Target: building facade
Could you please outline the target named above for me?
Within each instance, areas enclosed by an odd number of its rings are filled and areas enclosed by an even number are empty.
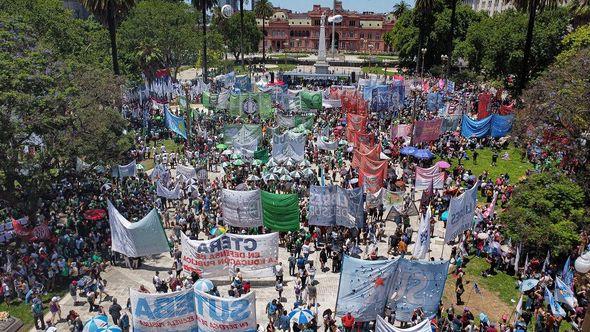
[[[343,22],[335,24],[334,37],[336,50],[340,52],[381,53],[391,51],[385,43],[383,37],[385,33],[391,31],[395,23],[395,17],[392,13],[384,14],[369,12],[360,13],[343,9],[341,1],[335,1],[335,10],[315,4],[310,11],[303,13],[297,13],[283,8],[274,8],[274,13],[270,19],[265,22],[266,33],[265,37],[267,51],[274,52],[280,51],[293,52],[315,52],[318,48],[321,15],[326,14],[326,43],[329,54],[331,48],[332,36],[332,24],[327,22],[327,17],[334,15],[343,15]],[[257,19],[258,26],[262,28],[262,19]],[[259,47],[262,51],[262,41]]]

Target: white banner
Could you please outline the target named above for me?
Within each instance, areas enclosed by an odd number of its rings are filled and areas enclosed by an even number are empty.
[[[390,324],[380,316],[377,317],[375,328],[375,332],[432,332],[432,327],[429,319],[426,319],[420,323],[414,326],[408,328],[402,329],[403,328],[398,328]]]
[[[269,277],[274,275],[273,268],[278,263],[278,250],[279,234],[275,233],[260,235],[240,235],[227,233],[210,240],[191,240],[185,234],[181,235],[183,270],[189,272],[196,272],[202,277],[208,278],[212,277],[234,275],[236,267],[240,269],[243,275],[247,277]]]
[[[236,191],[223,188],[221,198],[222,205],[221,205],[224,223],[232,226],[248,228],[262,226],[262,211],[260,190],[242,191]]]
[[[329,141],[327,137],[321,136],[319,138],[318,136],[316,143],[315,142],[316,147],[320,150],[336,150],[338,147],[338,142],[336,141]]]
[[[169,199],[180,199],[181,195],[180,186],[178,185],[177,184],[173,190],[171,190],[167,188],[158,181],[157,184],[157,188],[156,192],[158,197],[163,197]]]
[[[280,162],[289,158],[291,158],[296,161],[300,161],[304,160],[306,135],[302,133],[299,134],[287,131],[287,132],[281,135],[275,134],[273,135],[272,144],[272,155],[276,160]]]
[[[479,181],[472,188],[467,190],[458,197],[451,198],[448,213],[448,219],[446,227],[445,242],[447,243],[459,236],[466,230],[472,228],[477,200],[477,190],[479,186]]]
[[[216,332],[220,331],[243,332],[257,332],[256,313],[256,304],[255,293],[251,292],[239,298],[226,298],[216,297],[199,291],[195,291],[198,326],[199,332]]]
[[[432,185],[432,189],[442,189],[444,186],[444,173],[440,171],[439,167],[435,165],[429,168],[416,167],[415,188],[417,190],[423,190],[428,188]]]
[[[169,252],[169,244],[158,214],[155,208],[143,218],[137,222],[131,223],[121,215],[110,201],[107,201],[108,209],[109,221],[111,232],[111,246],[113,251],[121,253],[129,257],[140,257]]]
[[[143,293],[130,289],[130,297],[133,327],[133,332],[157,332],[161,331],[194,332],[198,332],[197,316],[195,305],[194,291],[190,289],[177,292],[167,293],[159,293],[155,294]]]
[[[128,164],[123,166],[119,165],[117,168],[118,172],[118,177],[122,178],[127,177],[132,177],[136,176],[137,169],[136,166],[136,162],[134,159],[132,162]]]
[[[196,171],[194,167],[193,166],[177,165],[176,168],[176,174],[179,175],[183,176],[184,178],[188,180],[189,179],[196,178]]]

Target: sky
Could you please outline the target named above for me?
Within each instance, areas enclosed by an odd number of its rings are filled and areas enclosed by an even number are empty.
[[[353,10],[361,12],[365,11],[382,12],[387,12],[391,11],[395,3],[399,2],[399,0],[343,0],[343,9]],[[299,12],[305,12],[311,10],[314,4],[320,4],[323,6],[332,7],[333,3],[333,0],[271,0],[272,4],[279,7]],[[415,1],[409,0],[411,1],[406,0],[407,3],[411,4]]]

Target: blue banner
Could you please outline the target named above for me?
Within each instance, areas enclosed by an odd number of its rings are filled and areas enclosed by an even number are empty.
[[[241,76],[236,76],[235,79],[234,88],[238,89],[242,92],[251,92],[252,90],[252,86],[250,77],[247,75],[239,75]]]
[[[326,186],[318,186],[312,185],[310,188],[310,193],[308,207],[308,219],[310,225],[327,226],[335,225],[336,221],[336,213],[335,209],[336,199],[336,187],[332,185]]]
[[[181,136],[185,139],[187,139],[186,125],[184,119],[184,118],[177,116],[173,115],[169,110],[168,107],[165,107],[165,123],[167,127],[167,128]]]
[[[375,320],[377,316],[383,313],[385,306],[389,305],[396,314],[396,319],[402,321],[410,321],[414,310],[419,307],[429,316],[436,313],[444,288],[447,276],[448,266],[448,261],[438,261],[434,262],[410,260],[405,259],[368,261],[345,256],[344,258],[337,301],[337,315],[344,315],[350,311],[357,321],[363,322]]]
[[[133,327],[133,331],[140,332],[174,331],[193,332],[199,331],[197,321],[197,314],[195,310],[195,302],[194,293],[191,289],[168,293],[157,293],[155,294],[143,293],[130,289],[130,298]]]
[[[492,114],[491,136],[496,138],[499,137],[503,137],[507,135],[511,131],[514,115],[505,115],[505,116],[494,114],[493,116]]]
[[[337,225],[352,228],[362,228],[364,225],[364,197],[362,188],[348,189],[344,189],[338,186],[337,190],[335,206],[335,221]]]
[[[474,120],[465,115],[463,117],[461,133],[463,137],[484,137],[488,136],[497,137],[503,137],[511,131],[514,115],[508,115],[504,116],[500,115],[494,114],[492,115],[480,120]]]
[[[428,93],[427,98],[427,110],[430,112],[438,111],[439,110],[445,106],[444,95],[442,92],[431,92],[433,93]]]
[[[198,326],[199,332],[215,332],[219,331],[242,332],[257,332],[256,315],[256,308],[254,291],[239,298],[223,298],[210,295],[199,291],[195,291]]]

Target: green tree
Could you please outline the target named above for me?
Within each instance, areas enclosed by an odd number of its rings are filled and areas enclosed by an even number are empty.
[[[262,19],[263,42],[262,44],[263,60],[264,64],[266,60],[266,36],[267,34],[265,25],[265,21],[270,18],[273,14],[273,7],[272,3],[268,0],[257,0],[254,10],[255,16],[260,19]]]
[[[423,54],[422,50],[425,43],[425,39],[428,34],[429,27],[433,20],[433,11],[437,4],[437,0],[416,0],[415,3],[414,17],[415,23],[418,27],[419,30],[418,45],[416,52],[416,64],[415,71],[418,72],[420,60],[422,56],[422,66],[424,66],[424,60],[425,54]]]
[[[410,9],[409,5],[403,0],[394,5],[393,8],[393,14],[394,14],[396,18],[398,18],[404,13]]]
[[[504,234],[515,242],[523,243],[524,250],[538,256],[543,256],[549,248],[554,256],[564,255],[579,243],[579,231],[587,226],[587,216],[584,207],[584,193],[582,188],[562,174],[541,173],[529,177],[526,182],[518,186],[513,193],[508,208],[499,216],[503,227]]]
[[[117,25],[128,11],[132,8],[135,3],[135,0],[81,0],[81,2],[94,16],[100,22],[108,28],[109,33],[113,70],[116,75],[120,74],[117,52],[117,48],[116,33]]]
[[[582,49],[590,47],[590,24],[580,26],[573,31],[566,35],[562,42],[563,49],[556,59],[558,61],[563,61],[570,57],[574,55]]]
[[[262,32],[258,29],[255,16],[252,12],[246,12],[244,15],[244,23],[242,27],[241,18],[239,15],[234,15],[227,19],[223,18],[219,19],[214,18],[213,20],[215,29],[222,35],[224,44],[227,46],[229,52],[233,54],[236,60],[239,60],[242,51],[246,53],[256,52],[261,38],[262,38]],[[235,38],[236,35],[240,35],[240,39]],[[244,40],[245,44],[241,44]]]
[[[458,54],[469,61],[469,66],[476,71],[483,71],[488,78],[498,78],[503,79],[508,75],[518,75],[521,71],[524,53],[522,47],[525,42],[527,26],[527,15],[513,10],[508,10],[491,17],[487,17],[469,26],[465,40],[459,43],[456,50]],[[552,10],[546,10],[537,15],[534,31],[535,38],[533,41],[529,66],[532,78],[545,69],[555,58],[562,48],[561,41],[566,32],[569,22],[566,8],[557,8]]]
[[[203,49],[202,58],[203,78],[206,83],[208,81],[207,48],[207,11],[218,5],[218,0],[191,0],[192,5],[197,9],[201,11],[202,37],[202,41]]]
[[[0,48],[0,101],[0,199],[8,206],[19,208],[29,214],[35,213],[40,198],[44,196],[57,173],[70,169],[76,156],[93,163],[105,164],[118,161],[123,153],[131,147],[131,137],[125,134],[125,122],[118,111],[121,100],[121,80],[107,69],[95,63],[96,57],[82,57],[81,60],[93,60],[86,63],[80,62],[76,55],[90,49],[77,44],[86,41],[92,41],[93,34],[85,30],[85,23],[70,17],[66,22],[60,19],[71,14],[61,7],[60,1],[31,1],[26,8],[19,8],[19,12],[11,11],[18,7],[3,7],[8,11],[0,11],[0,38],[3,42]],[[58,46],[53,31],[56,26],[63,28],[74,41],[64,41],[68,46]],[[54,14],[46,18],[46,26],[38,25],[40,12]],[[53,18],[59,21],[57,25],[52,23]]]
[[[590,47],[586,47],[570,55],[566,52],[528,87],[523,94],[523,98],[526,102],[523,108],[516,113],[516,118],[514,132],[524,133],[521,138],[525,143],[538,144],[548,156],[543,161],[548,162],[553,161],[558,167],[567,171],[576,182],[585,189],[586,194],[590,199],[590,151],[588,147],[590,143],[590,83]]]
[[[535,22],[538,11],[541,11],[545,8],[556,8],[559,2],[556,0],[506,0],[504,1],[511,4],[518,10],[528,13],[528,18],[526,32],[526,36],[524,44],[521,68],[518,78],[518,90],[522,91],[527,83],[530,73],[530,61],[532,49],[533,38]]]
[[[143,0],[129,14],[126,20],[121,24],[119,31],[121,48],[125,50],[126,60],[129,64],[129,74],[143,72],[150,81],[157,69],[166,68],[173,68],[173,75],[175,79],[181,65],[195,65],[201,44],[200,35],[196,23],[197,15],[188,4],[182,2],[176,3],[159,0]],[[157,26],[154,22],[158,22]]]

